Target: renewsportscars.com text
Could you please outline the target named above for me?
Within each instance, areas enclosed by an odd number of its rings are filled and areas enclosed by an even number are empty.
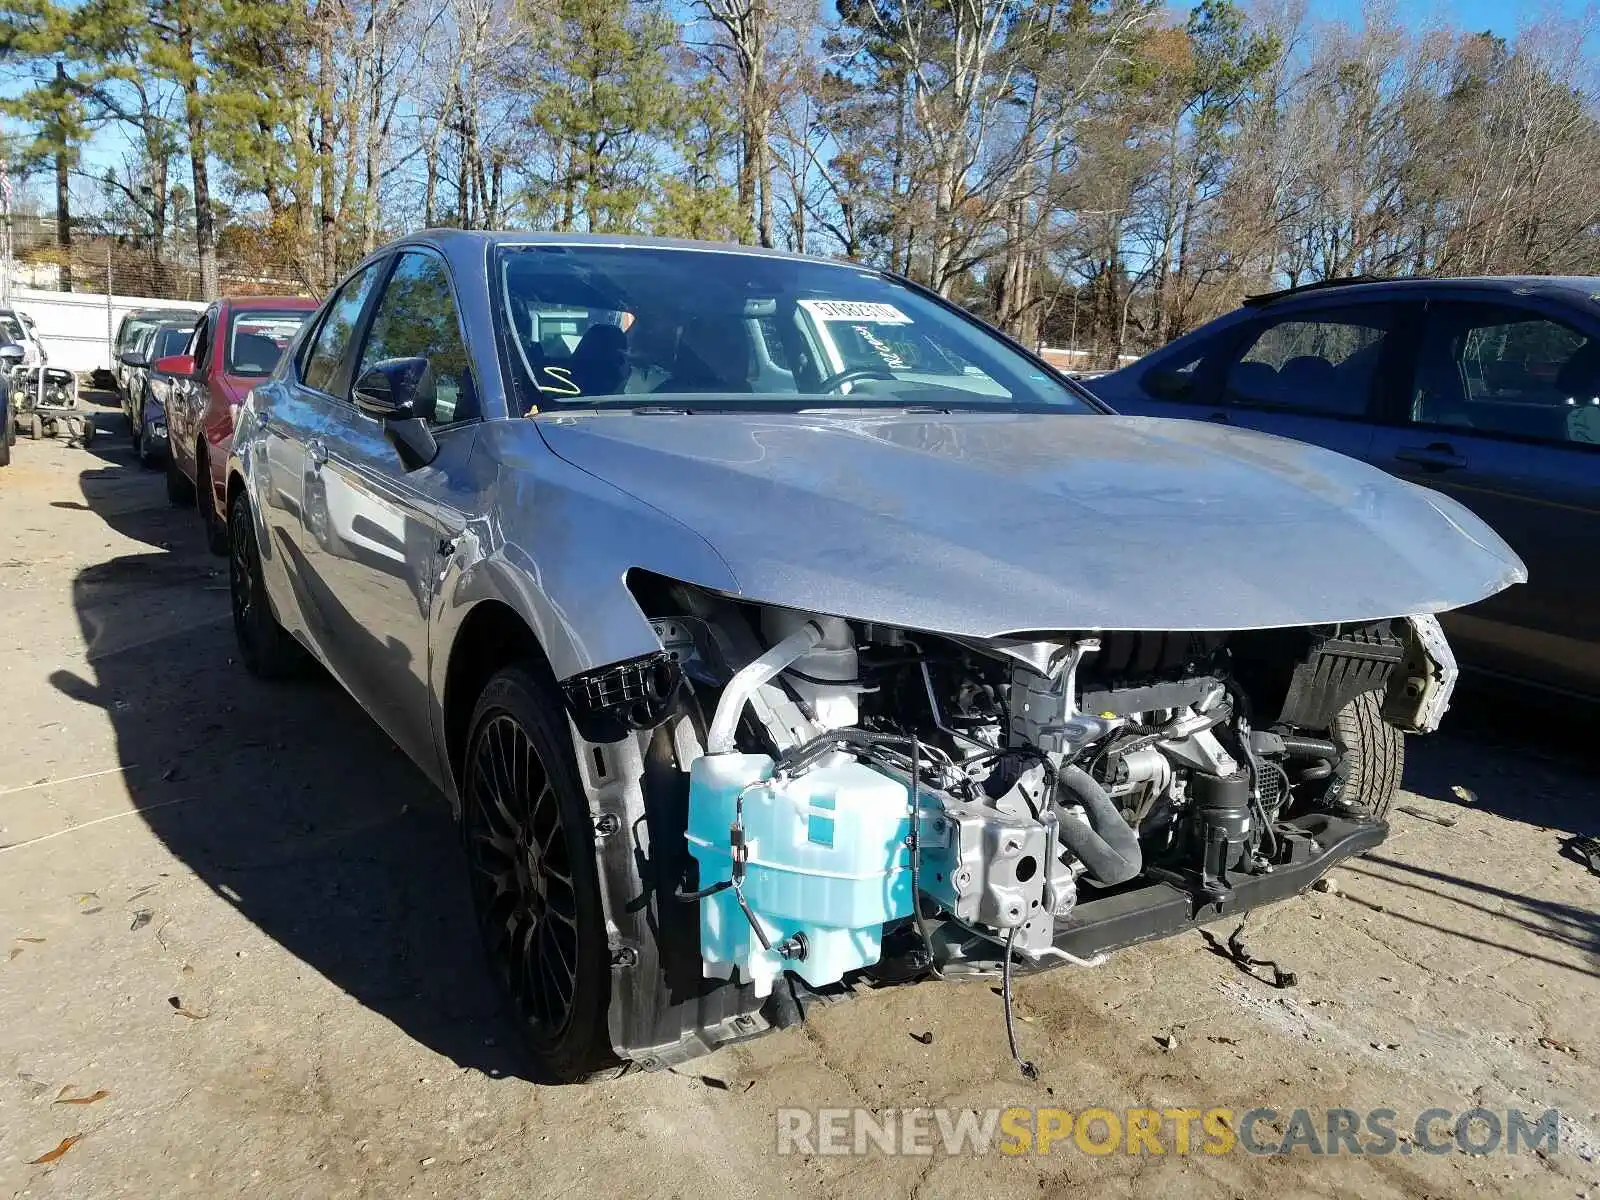
[[[1542,1153],[1549,1157],[1559,1151],[1560,1112],[1552,1109],[1534,1116],[1517,1110],[1429,1108],[1405,1117],[1393,1109],[1227,1108],[1033,1108],[1016,1106],[1002,1109],[778,1109],[776,1116],[776,1152],[781,1155],[1041,1155],[1057,1153],[1148,1155],[1228,1154],[1277,1155],[1365,1155]]]

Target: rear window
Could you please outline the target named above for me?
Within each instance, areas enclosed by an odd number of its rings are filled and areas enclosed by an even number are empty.
[[[271,374],[283,352],[309,315],[308,311],[285,311],[240,312],[234,315],[227,345],[226,369],[229,374],[244,376],[265,376]]]
[[[183,353],[192,334],[192,330],[185,328],[168,328],[160,331],[156,338],[149,357],[152,363],[158,359]]]

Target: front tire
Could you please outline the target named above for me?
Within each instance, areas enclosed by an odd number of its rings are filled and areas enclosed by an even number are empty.
[[[156,455],[150,444],[147,424],[142,424],[140,430],[136,445],[137,454],[141,466],[148,468],[157,466]]]
[[[1335,807],[1379,818],[1385,818],[1401,785],[1405,758],[1404,735],[1381,717],[1382,692],[1372,691],[1359,695],[1337,714],[1331,734],[1333,741],[1343,749],[1342,761],[1331,780],[1326,800]]]
[[[218,516],[215,498],[215,490],[209,475],[210,467],[209,456],[203,443],[196,449],[196,499],[200,512],[208,550],[219,557],[229,555],[229,526]]]
[[[509,998],[540,1076],[552,1082],[579,1082],[618,1074],[624,1067],[611,1052],[607,1022],[610,970],[590,811],[578,779],[569,730],[552,682],[531,663],[502,668],[485,687],[471,717],[463,776],[463,830],[474,906],[487,952]]]
[[[182,474],[170,449],[167,458],[165,474],[166,490],[169,503],[176,507],[185,507],[193,505],[196,499],[194,485]]]
[[[231,504],[230,521],[233,526],[229,572],[233,622],[241,657],[247,670],[258,678],[275,681],[296,675],[304,659],[304,653],[297,642],[278,622],[272,611],[263,576],[252,511],[247,495],[241,490]]]

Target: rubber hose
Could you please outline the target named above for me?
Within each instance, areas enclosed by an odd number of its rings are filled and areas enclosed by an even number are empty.
[[[1336,744],[1329,740],[1293,734],[1281,734],[1280,738],[1288,756],[1299,758],[1314,758],[1330,761],[1336,760],[1342,755]]]
[[[1142,856],[1138,838],[1099,783],[1081,767],[1070,765],[1059,771],[1057,801],[1068,799],[1082,805],[1088,819],[1087,825],[1071,816],[1061,819],[1059,837],[1087,867],[1090,881],[1103,887],[1128,882],[1142,871]]]

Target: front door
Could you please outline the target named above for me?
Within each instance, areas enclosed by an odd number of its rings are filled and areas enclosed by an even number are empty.
[[[1267,315],[1235,343],[1235,351],[1220,369],[1209,373],[1215,391],[1210,403],[1196,404],[1192,415],[1232,425],[1259,430],[1319,445],[1356,458],[1369,458],[1372,413],[1379,400],[1388,365],[1403,338],[1409,307],[1395,303],[1371,302],[1366,304],[1295,309],[1289,313]]]
[[[441,572],[466,524],[467,470],[475,439],[479,409],[445,262],[435,253],[420,249],[403,251],[397,258],[342,377],[341,395],[322,394],[316,432],[308,439],[302,547],[328,662],[358,699],[408,753],[429,771],[435,770],[428,687],[430,659],[429,630]],[[358,411],[350,397],[364,374],[377,363],[396,358],[424,358],[429,363],[418,408],[437,440],[438,454],[432,463],[409,470],[385,435],[383,423]]]
[[[196,453],[205,401],[204,381],[218,313],[217,306],[213,305],[202,316],[195,326],[185,351],[192,361],[192,371],[188,377],[174,380],[169,391],[169,451],[182,474],[191,480],[197,478]]]

